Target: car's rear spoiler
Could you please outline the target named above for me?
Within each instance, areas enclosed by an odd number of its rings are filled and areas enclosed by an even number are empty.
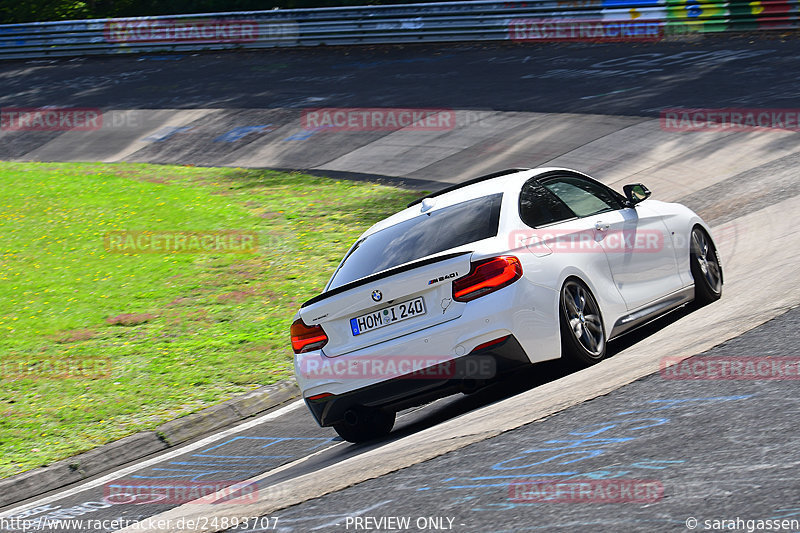
[[[428,265],[473,253],[471,250],[464,252],[458,252],[431,257],[402,265],[367,276],[327,291],[317,296],[310,299],[302,304],[301,308],[326,299],[333,296],[365,284],[394,275]]]

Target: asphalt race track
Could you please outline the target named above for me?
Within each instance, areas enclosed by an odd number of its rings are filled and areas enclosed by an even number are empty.
[[[62,60],[35,60],[3,63],[0,68],[3,90],[0,100],[1,107],[34,107],[51,105],[127,109],[263,109],[310,107],[406,107],[653,116],[666,107],[789,107],[796,101],[800,80],[796,77],[799,42],[774,39],[718,37],[700,41],[651,44],[624,43],[596,45],[572,44],[509,45],[487,44],[345,47],[214,54],[179,54]]]
[[[412,529],[420,517],[450,517],[455,531],[681,531],[687,519],[710,520],[719,519],[772,520],[799,517],[796,449],[800,439],[794,427],[799,405],[796,382],[670,381],[658,373],[621,388],[611,394],[565,410],[545,420],[525,426],[436,459],[276,513],[284,531],[313,531],[347,527],[347,517],[411,517]],[[633,479],[657,482],[663,487],[663,496],[656,503],[545,503],[524,497],[517,501],[509,483],[531,480],[608,480]],[[751,357],[756,354],[781,356],[793,352],[792,343],[782,332],[800,327],[800,313],[797,308],[756,329],[696,357]]]
[[[596,174],[623,178],[647,169],[661,179],[677,174],[675,183],[682,186],[689,171],[719,175],[738,168],[747,169],[796,150],[794,135],[753,135],[728,130],[709,132],[664,131],[656,118],[666,108],[791,108],[799,91],[797,41],[732,39],[722,37],[702,41],[702,46],[687,43],[523,46],[489,45],[378,47],[267,51],[263,53],[172,55],[10,62],[0,64],[0,108],[68,107],[104,110],[103,128],[93,131],[0,131],[0,158],[47,161],[120,161],[304,169],[330,175],[402,178],[406,183],[431,188],[430,181],[456,182],[506,166],[534,166],[566,162]],[[310,108],[371,108],[436,109],[455,114],[447,128],[431,131],[335,131],[303,121],[302,110]],[[717,158],[738,157],[749,160],[721,170]],[[608,157],[612,150],[625,150],[617,157]],[[670,168],[652,168],[657,162]]]
[[[564,165],[586,171],[614,187],[642,180],[658,199],[686,203],[712,225],[721,251],[726,283],[722,300],[699,310],[681,310],[612,344],[613,357],[594,367],[569,375],[549,364],[474,395],[448,398],[402,414],[389,440],[358,446],[339,441],[332,430],[318,428],[300,403],[289,404],[259,418],[146,461],[4,510],[0,518],[63,519],[57,531],[116,531],[124,524],[110,522],[103,528],[69,527],[65,520],[166,520],[165,524],[124,531],[178,531],[227,531],[234,517],[267,517],[231,531],[396,531],[384,517],[410,518],[407,530],[498,531],[687,531],[687,520],[729,519],[757,520],[800,519],[796,418],[800,408],[795,380],[675,380],[659,372],[663,357],[796,357],[800,276],[795,266],[800,244],[794,225],[800,210],[800,137],[796,130],[666,132],[658,117],[666,108],[800,108],[800,44],[796,41],[713,38],[694,43],[514,46],[468,45],[296,50],[238,54],[143,56],[82,60],[11,62],[0,64],[0,107],[93,107],[112,113],[139,113],[103,141],[104,132],[0,132],[0,158],[27,160],[120,160],[298,168],[337,176],[376,177],[429,187],[509,166]],[[309,132],[300,119],[304,108],[431,108],[453,110],[460,122],[447,131]],[[644,480],[662,487],[659,498],[644,503],[546,502],[511,497],[510,490],[534,480]],[[216,504],[113,495],[153,483],[227,485],[252,478],[247,498]],[[218,140],[238,127],[274,126]],[[157,137],[164,128],[188,128]],[[799,523],[782,530],[800,531]]]

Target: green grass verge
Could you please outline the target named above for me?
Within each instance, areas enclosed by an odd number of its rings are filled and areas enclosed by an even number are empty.
[[[292,376],[292,355],[288,343],[288,326],[299,304],[318,293],[349,245],[367,226],[400,209],[419,194],[383,186],[260,170],[119,164],[0,163],[0,369],[0,477],[6,477],[61,459],[217,403],[239,393]],[[107,253],[103,236],[118,230],[183,231],[235,230],[257,232],[259,243],[255,253]],[[64,378],[47,362],[91,359],[109,363],[109,374]]]

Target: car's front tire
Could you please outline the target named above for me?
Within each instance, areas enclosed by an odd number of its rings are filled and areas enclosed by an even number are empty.
[[[704,306],[721,298],[723,279],[721,266],[718,253],[713,242],[707,233],[699,225],[692,228],[690,250],[690,267],[695,286],[695,296],[694,301],[697,306]]]
[[[366,442],[389,434],[393,428],[396,416],[396,412],[377,409],[360,408],[348,411],[345,415],[345,419],[341,422],[334,424],[333,427],[340,437],[349,442],[358,443]]]
[[[563,360],[569,364],[583,367],[593,365],[605,358],[606,354],[606,337],[600,310],[596,300],[586,285],[576,279],[572,278],[566,281],[561,289],[560,302],[560,323],[562,354]]]

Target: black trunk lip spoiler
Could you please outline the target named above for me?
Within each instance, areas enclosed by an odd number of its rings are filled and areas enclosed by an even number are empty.
[[[324,300],[328,298],[347,291],[390,276],[417,268],[467,255],[472,255],[474,251],[465,251],[463,252],[456,252],[420,260],[379,272],[332,289],[308,300],[301,305],[301,309],[313,304]]]

